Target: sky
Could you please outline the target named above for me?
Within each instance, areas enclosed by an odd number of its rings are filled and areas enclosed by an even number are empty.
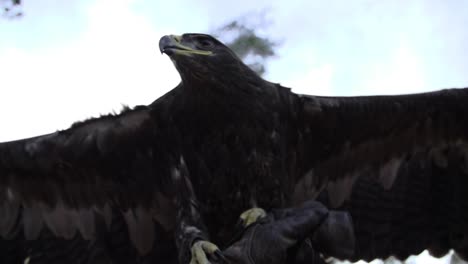
[[[269,37],[277,42],[276,56],[268,61],[266,79],[292,88],[297,93],[338,96],[411,93],[468,86],[468,29],[468,1],[450,0],[354,0],[350,1],[332,0],[327,1],[299,0],[295,1],[249,0],[224,1],[206,0],[193,1],[111,0],[24,0],[24,16],[18,19],[0,19],[0,142],[34,136],[68,128],[75,121],[112,112],[117,112],[125,105],[148,104],[177,85],[180,79],[169,59],[159,53],[158,42],[161,35],[194,32],[211,32],[226,23],[239,18],[259,27],[259,34]]]

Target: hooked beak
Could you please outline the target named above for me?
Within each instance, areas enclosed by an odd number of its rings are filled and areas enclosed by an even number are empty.
[[[161,53],[165,53],[169,56],[175,55],[186,55],[190,56],[195,54],[198,55],[210,55],[214,54],[210,51],[202,50],[198,50],[194,44],[186,41],[182,45],[183,40],[183,36],[171,35],[165,35],[160,39],[159,44],[159,48]]]

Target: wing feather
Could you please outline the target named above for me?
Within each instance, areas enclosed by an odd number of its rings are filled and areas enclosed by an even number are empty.
[[[43,221],[42,212],[40,208],[39,209],[40,204],[38,203],[34,203],[29,207],[23,207],[23,213],[22,220],[24,236],[25,236],[26,240],[34,240],[38,238],[43,226]]]
[[[370,171],[386,189],[390,189],[395,179],[396,172],[401,165],[401,160],[408,155],[421,151],[430,151],[447,146],[458,146],[466,151],[468,143],[468,88],[438,91],[430,93],[396,96],[340,97],[324,97],[300,96],[303,111],[299,126],[300,140],[298,148],[298,152],[302,154],[299,165],[300,171],[296,184],[303,185],[310,170],[314,173],[313,188],[320,192],[326,185],[332,185],[330,189],[335,190],[335,186],[352,186],[353,175],[360,174]],[[292,196],[306,199],[314,198],[297,193]],[[346,191],[340,187],[338,191],[331,191],[339,195]],[[304,192],[304,188],[296,187],[299,192]],[[345,201],[339,197],[336,201]]]
[[[300,96],[303,110],[299,128],[300,138],[298,152],[303,154],[298,165],[301,172],[295,182],[293,198],[302,198],[295,203],[316,197],[328,205],[348,210],[352,214],[358,243],[354,260],[365,259],[386,258],[393,255],[402,259],[428,248],[434,256],[442,256],[452,248],[465,260],[468,256],[468,212],[468,196],[468,88],[411,95],[360,97],[322,97]],[[313,179],[308,178],[312,171]]]
[[[416,255],[427,249],[433,256],[438,257],[444,256],[452,249],[461,257],[466,260],[468,256],[468,194],[466,190],[468,185],[468,174],[459,163],[467,157],[458,147],[446,147],[444,155],[448,163],[441,167],[431,157],[430,153],[422,151],[415,153],[403,160],[392,189],[385,190],[371,174],[361,176],[356,182],[349,200],[343,203],[340,208],[350,212],[353,219],[357,243],[356,251],[353,260],[363,259],[369,261],[376,258],[384,259],[392,255],[402,260],[412,255]]]
[[[44,225],[56,236],[71,240],[78,231],[83,238],[92,239],[95,235],[96,215],[101,215],[109,228],[111,224],[111,207],[118,208],[126,217],[128,211],[136,211],[135,218],[129,220],[130,236],[140,253],[146,253],[152,248],[153,238],[153,220],[163,223],[164,227],[170,229],[174,210],[167,185],[173,157],[180,154],[171,140],[174,136],[167,133],[169,124],[164,122],[151,108],[142,106],[115,116],[109,115],[75,124],[69,129],[38,137],[4,143],[0,144],[0,213],[0,235],[6,238],[19,222],[27,240],[37,239]]]

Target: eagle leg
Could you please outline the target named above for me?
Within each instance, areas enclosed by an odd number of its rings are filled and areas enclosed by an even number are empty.
[[[227,262],[224,256],[216,245],[208,241],[202,240],[201,240],[194,243],[191,249],[191,259],[190,264],[209,264],[210,262],[207,256],[207,254],[211,255],[213,260],[217,263],[221,261]]]
[[[256,222],[260,219],[266,217],[267,215],[266,211],[263,209],[262,208],[254,207],[243,212],[240,216],[240,222],[243,228],[245,228]]]
[[[180,225],[181,229],[176,232],[176,241],[179,252],[179,263],[186,263],[190,260],[190,264],[209,264],[211,259],[217,263],[221,263],[226,262],[224,256],[218,246],[211,242],[206,239],[208,237],[206,232],[200,229],[194,225],[190,225],[182,224],[186,221],[182,221]],[[198,226],[202,226],[201,222]]]
[[[179,253],[179,263],[186,263],[190,260],[190,264],[209,264],[211,260],[218,262],[226,262],[222,253],[216,245],[208,241],[208,233],[199,211],[199,204],[197,199],[191,182],[189,178],[188,171],[183,158],[181,156],[179,166],[172,171],[172,178],[176,193],[176,202],[178,210],[175,237],[176,243]]]

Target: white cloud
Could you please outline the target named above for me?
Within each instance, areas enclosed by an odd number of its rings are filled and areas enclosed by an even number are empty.
[[[0,119],[5,124],[0,131],[0,141],[10,140],[42,134],[65,128],[75,121],[120,109],[122,104],[134,105],[139,104],[147,104],[172,88],[179,82],[179,78],[169,59],[164,56],[159,55],[158,40],[162,33],[156,31],[149,21],[135,14],[129,6],[132,1],[116,1],[100,0],[91,6],[87,14],[87,28],[77,36],[76,41],[59,48],[34,50],[15,48],[4,49],[0,56],[0,70],[2,77],[3,95],[0,99]]]
[[[312,67],[300,74],[300,76],[294,76],[290,79],[285,81],[283,84],[285,86],[293,88],[293,92],[301,94],[309,94],[318,95],[329,96],[333,95],[332,85],[333,73],[333,66],[330,64],[325,64],[320,67]]]
[[[404,262],[404,263],[409,264],[449,264],[453,251],[452,251],[445,256],[441,258],[435,258],[429,255],[428,251],[426,250],[421,253],[422,254],[417,255],[413,255],[407,258]],[[384,264],[385,262],[381,260],[374,260],[370,262],[362,261],[363,260],[355,262],[343,261],[342,264],[368,264],[366,263],[373,264]],[[393,257],[390,257],[386,260],[390,260],[389,263],[400,263],[397,259]]]
[[[379,90],[388,91],[387,94],[403,94],[421,92],[427,90],[426,76],[425,75],[418,55],[412,50],[410,46],[403,42],[401,42],[399,46],[394,49],[393,53],[390,57],[390,61],[384,61],[374,66],[368,74],[368,80],[365,80],[363,88],[353,91],[354,94],[365,94],[369,95],[374,94],[377,87]]]

